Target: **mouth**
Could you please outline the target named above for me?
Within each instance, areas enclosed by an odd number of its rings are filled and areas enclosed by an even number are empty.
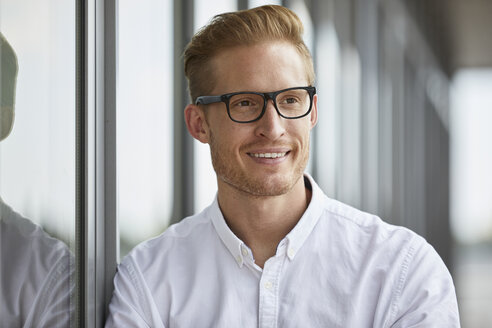
[[[273,159],[285,157],[289,152],[289,151],[285,152],[274,152],[256,153],[248,153],[249,156],[256,158],[262,158]]]
[[[289,155],[291,151],[284,149],[271,149],[267,150],[259,150],[246,153],[253,161],[259,164],[273,165],[277,165],[285,161]]]

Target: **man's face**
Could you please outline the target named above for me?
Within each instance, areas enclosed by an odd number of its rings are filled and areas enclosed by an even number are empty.
[[[229,119],[224,102],[209,105],[205,108],[207,120],[206,129],[208,136],[207,141],[210,146],[213,165],[217,175],[219,188],[223,183],[245,193],[256,196],[275,196],[287,193],[301,178],[309,157],[309,134],[317,119],[317,99],[315,95],[311,114],[299,119],[285,119],[279,116],[271,100],[269,100],[265,114],[258,121],[249,123],[236,123]],[[307,76],[301,56],[291,44],[283,42],[269,42],[251,46],[243,46],[226,50],[218,54],[213,61],[216,84],[212,95],[243,91],[270,92],[288,88],[308,85]]]

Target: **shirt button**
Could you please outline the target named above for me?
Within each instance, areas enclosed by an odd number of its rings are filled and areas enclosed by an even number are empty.
[[[237,256],[236,260],[238,264],[240,264],[242,259],[241,258],[240,256]]]
[[[242,254],[243,256],[247,256],[248,255],[248,251],[244,248],[242,248]]]
[[[288,256],[290,257],[294,256],[294,252],[295,252],[293,248],[289,248],[288,251]]]
[[[264,287],[269,290],[273,287],[273,285],[270,281],[266,281],[268,282],[265,282]]]

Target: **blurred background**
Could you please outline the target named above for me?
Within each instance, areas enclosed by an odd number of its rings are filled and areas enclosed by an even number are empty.
[[[192,140],[185,130],[182,111],[188,101],[182,67],[182,50],[193,34],[217,13],[267,4],[280,4],[291,8],[300,16],[305,26],[305,40],[314,57],[319,97],[319,122],[312,135],[311,156],[308,169],[329,196],[378,215],[387,222],[408,227],[425,237],[437,250],[452,273],[456,286],[463,327],[490,327],[492,317],[492,86],[492,0],[303,0],[265,1],[253,0],[201,0],[115,0],[115,40],[116,140],[116,223],[105,227],[117,232],[119,245],[118,258],[124,257],[137,243],[163,232],[168,225],[206,207],[215,198],[216,184],[207,146]],[[86,37],[76,30],[80,1],[0,0],[0,30],[17,53],[19,66],[14,128],[10,136],[0,144],[0,195],[6,203],[76,250],[74,243],[83,230],[77,230],[77,166],[76,119],[77,71],[77,39]]]

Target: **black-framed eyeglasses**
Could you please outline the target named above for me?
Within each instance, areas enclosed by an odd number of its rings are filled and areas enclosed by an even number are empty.
[[[263,93],[257,92],[237,92],[214,96],[201,96],[197,97],[195,104],[201,104],[206,105],[214,103],[225,102],[228,114],[231,120],[238,123],[249,123],[259,120],[264,114],[266,110],[268,100],[272,100],[277,113],[282,117],[286,119],[296,119],[301,118],[309,114],[312,108],[313,100],[316,91],[315,87],[310,86],[306,87],[294,87],[272,92]]]

